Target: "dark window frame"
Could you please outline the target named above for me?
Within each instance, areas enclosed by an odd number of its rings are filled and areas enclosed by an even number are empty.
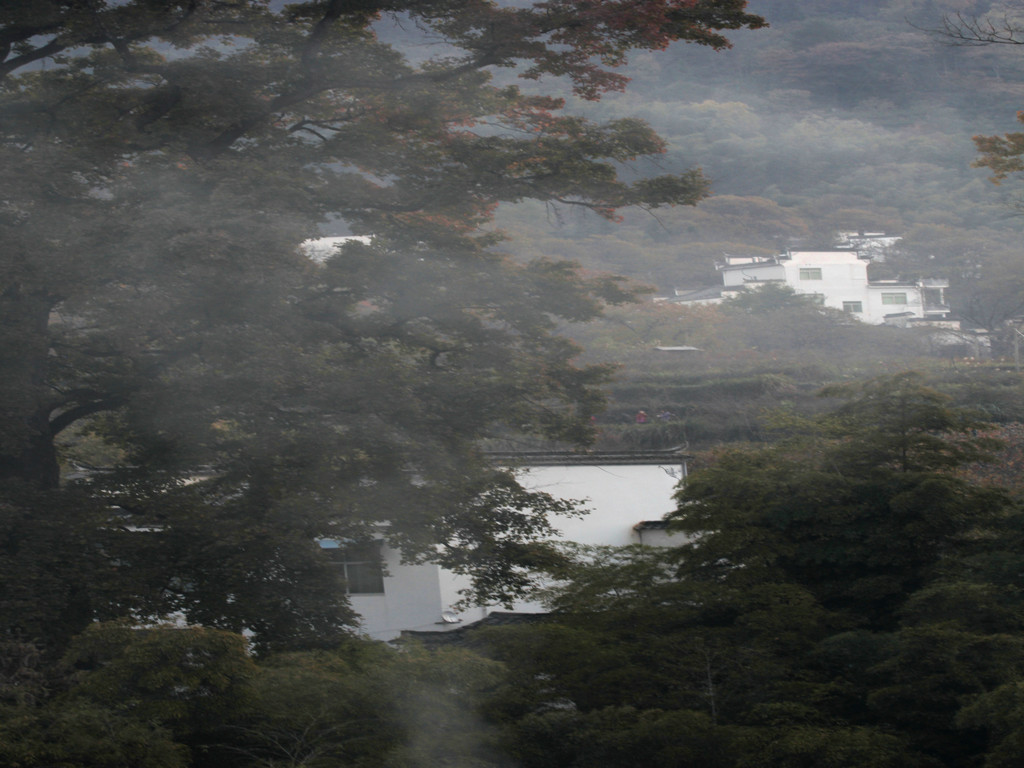
[[[323,548],[332,562],[341,569],[345,583],[346,593],[352,595],[368,595],[385,594],[384,578],[385,573],[381,541],[341,543],[337,546]]]

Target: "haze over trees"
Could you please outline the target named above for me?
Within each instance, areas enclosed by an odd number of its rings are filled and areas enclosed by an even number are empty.
[[[767,15],[769,29],[737,32],[729,57],[716,59],[696,47],[678,46],[661,55],[643,54],[630,62],[631,88],[584,109],[596,116],[641,115],[669,139],[669,152],[652,164],[632,163],[631,173],[672,171],[698,163],[710,181],[712,196],[698,207],[626,212],[617,227],[585,215],[547,215],[538,203],[500,209],[497,221],[515,236],[510,245],[524,256],[543,252],[565,255],[596,272],[624,274],[662,296],[682,288],[719,284],[713,260],[724,254],[772,255],[791,248],[831,248],[837,231],[883,231],[904,237],[885,263],[871,266],[873,278],[947,278],[949,305],[967,327],[992,330],[994,356],[1014,360],[1014,334],[1010,326],[1024,306],[1020,280],[1019,191],[1012,174],[996,186],[973,138],[1017,133],[1016,109],[1024,100],[1024,60],[1017,45],[958,46],[945,32],[945,19],[1004,26],[1020,4],[968,0],[852,3],[834,1],[792,4],[754,0],[750,10]],[[777,402],[814,404],[813,391],[831,381],[909,369],[930,369],[964,403],[982,400],[1001,421],[1014,422],[1021,414],[1019,394],[1004,372],[993,372],[991,386],[979,383],[985,372],[966,369],[956,360],[979,352],[970,337],[941,348],[918,335],[846,326],[834,317],[820,323],[794,309],[757,317],[705,308],[659,310],[645,306],[616,309],[609,320],[566,329],[587,348],[587,361],[623,364],[611,392],[613,406],[600,423],[606,445],[706,446],[731,439],[762,439],[761,410]],[[642,433],[626,426],[638,408],[671,411],[681,418],[673,426],[650,425]],[[667,355],[652,351],[658,345],[698,347],[703,353]]]
[[[961,18],[1002,25],[1004,3],[970,0],[945,2],[781,3],[754,0],[750,10],[767,15],[769,29],[738,33],[727,61],[693,47],[679,46],[662,55],[643,54],[630,63],[631,89],[592,106],[592,115],[640,115],[669,140],[670,151],[653,165],[635,164],[634,172],[681,169],[698,163],[709,179],[714,196],[702,207],[659,212],[656,218],[626,211],[624,225],[613,229],[587,216],[551,221],[537,244],[548,252],[566,252],[590,267],[624,273],[665,293],[673,288],[715,282],[710,260],[722,253],[776,253],[787,247],[829,247],[837,230],[874,230],[905,236],[891,269],[907,278],[923,274],[951,279],[953,306],[976,324],[999,323],[1008,315],[974,316],[969,307],[970,295],[1001,282],[1000,264],[1012,263],[1017,229],[1012,207],[1017,195],[1012,186],[993,187],[988,169],[972,167],[977,152],[973,138],[1015,131],[1017,103],[1024,97],[1024,60],[1014,45],[958,46],[943,32],[943,18]],[[545,221],[535,206],[521,212],[503,207],[500,220],[514,232],[528,216],[532,226]],[[964,270],[967,263],[984,265],[982,269]]]
[[[680,548],[597,552],[574,568],[551,598],[555,613],[547,625],[482,631],[478,646],[508,664],[514,694],[507,696],[515,747],[522,766],[634,765],[638,755],[652,766],[1009,766],[1018,760],[1022,720],[1018,700],[1024,664],[1019,583],[1021,512],[1000,490],[969,483],[951,471],[993,446],[976,434],[977,422],[916,376],[898,375],[831,390],[839,405],[818,419],[789,422],[787,439],[768,449],[725,450],[681,491],[673,522],[692,539]]]
[[[1024,726],[1020,695],[1024,671],[1024,610],[1019,587],[1022,523],[1020,508],[1001,490],[958,475],[994,447],[976,420],[916,376],[904,374],[836,388],[826,393],[835,405],[813,420],[792,419],[783,425],[788,438],[769,449],[725,450],[681,492],[672,523],[693,538],[677,550],[642,547],[588,551],[561,571],[562,585],[548,593],[553,613],[540,622],[470,631],[451,646],[394,648],[348,638],[328,649],[251,657],[239,635],[216,629],[93,624],[70,644],[63,665],[41,674],[29,664],[0,690],[0,759],[11,765],[168,766],[463,766],[477,768],[539,768],[719,766],[725,768],[828,766],[847,768],[1014,766]]]
[[[863,328],[783,291],[696,310],[627,305],[636,289],[608,273],[661,287],[713,279],[709,258],[721,252],[773,253],[787,243],[826,247],[836,229],[882,229],[905,236],[887,271],[950,277],[958,310],[977,325],[1002,325],[1020,309],[1018,224],[974,160],[971,136],[1010,132],[1024,68],[1013,47],[952,48],[926,33],[947,19],[983,19],[995,4],[970,0],[754,0],[699,0],[490,4],[476,1],[268,3],[47,0],[0,5],[0,606],[0,764],[29,767],[463,766],[477,768],[896,766],[1015,767],[1024,738],[1020,487],[1001,489],[1021,457],[990,437],[1018,438],[1024,400],[1013,364],[982,371],[934,356],[927,376],[874,374],[925,359],[926,341],[891,328]],[[479,446],[509,437],[586,444],[609,393],[613,408],[596,423],[600,439],[617,446],[710,445],[671,522],[692,537],[682,549],[567,552],[546,545],[547,514],[572,505],[527,490],[485,462]],[[462,649],[391,649],[354,638],[342,580],[316,545],[319,537],[355,542],[371,535],[475,577],[476,596],[498,602],[527,590],[531,568],[563,576],[547,623],[467,635]],[[317,263],[298,244],[323,233],[360,236]],[[636,407],[673,407],[673,421],[619,430]],[[699,357],[655,357],[659,343],[700,346]],[[1016,173],[1013,138],[990,145]]]
[[[719,49],[727,44],[721,31],[762,25],[740,2],[608,4],[565,2],[511,8],[472,2],[388,3],[106,2],[9,2],[0,10],[4,248],[0,272],[3,561],[1,610],[8,633],[60,645],[95,618],[180,614],[203,625],[253,631],[258,648],[331,643],[351,621],[337,574],[317,551],[318,536],[346,540],[381,534],[412,558],[430,556],[475,576],[480,597],[501,600],[520,591],[554,500],[526,493],[480,458],[479,439],[508,428],[585,443],[607,368],[575,365],[576,347],[554,333],[556,319],[582,321],[629,295],[615,280],[586,278],[572,265],[541,259],[515,264],[495,249],[501,237],[480,229],[500,202],[536,199],[611,215],[621,206],[693,204],[707,192],[699,171],[620,181],[616,165],[665,149],[662,139],[636,118],[596,122],[562,112],[562,100],[491,79],[496,69],[533,81],[553,76],[590,101],[625,82],[614,70],[633,50],[660,49],[677,38]],[[61,485],[61,440],[77,434],[106,442],[116,470]],[[298,246],[325,229],[369,236],[314,264]],[[425,49],[389,44],[408,29]]]

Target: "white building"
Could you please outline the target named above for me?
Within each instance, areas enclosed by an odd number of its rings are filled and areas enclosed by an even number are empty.
[[[686,456],[673,452],[636,453],[566,454],[507,454],[494,457],[496,461],[516,468],[522,483],[530,490],[543,491],[557,498],[582,501],[589,514],[581,518],[562,516],[551,521],[563,540],[588,545],[668,545],[674,536],[665,530],[663,516],[675,509],[673,496],[686,471]],[[495,607],[476,607],[460,611],[454,610],[468,581],[432,564],[402,565],[399,553],[383,546],[379,551],[385,567],[382,574],[376,552],[339,552],[339,564],[346,569],[352,606],[362,617],[360,630],[369,637],[382,640],[396,639],[403,631],[444,631],[484,619]],[[512,610],[523,613],[543,612],[540,603],[520,602]],[[322,542],[326,548],[338,548],[335,542]]]
[[[945,304],[946,280],[933,279],[904,282],[891,280],[869,281],[867,271],[869,261],[852,250],[831,251],[791,251],[776,257],[744,257],[726,256],[717,266],[723,281],[721,288],[692,291],[675,291],[674,303],[718,303],[741,292],[772,283],[787,285],[799,294],[812,296],[824,306],[847,312],[866,323],[877,324],[892,322],[897,318],[915,318],[923,320],[941,320],[947,317],[950,308]]]

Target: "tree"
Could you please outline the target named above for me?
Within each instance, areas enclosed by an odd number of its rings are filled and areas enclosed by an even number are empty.
[[[917,377],[903,374],[826,392],[846,400],[816,421],[788,419],[789,440],[770,450],[733,450],[689,478],[672,521],[691,539],[680,547],[584,550],[551,594],[552,615],[538,626],[481,628],[471,640],[509,666],[509,693],[502,699],[516,757],[529,766],[630,765],[637,754],[653,766],[686,762],[748,766],[931,766],[1005,765],[1020,741],[1020,680],[1024,674],[1023,613],[1018,586],[1020,513],[998,491],[977,488],[952,476],[953,468],[984,444],[975,441],[970,421]],[[945,433],[950,448],[925,439]],[[655,722],[666,727],[662,734],[648,731]]]
[[[998,440],[976,433],[984,423],[970,410],[953,406],[949,396],[925,384],[922,374],[906,372],[856,383],[830,385],[820,389],[819,396],[845,400],[822,421],[826,431],[842,440],[836,449],[843,466],[862,472],[875,468],[890,468],[902,473],[940,471],[987,458],[989,450],[999,447]]]
[[[214,731],[246,702],[256,667],[247,650],[244,637],[222,630],[162,625],[142,629],[123,622],[93,624],[71,643],[64,661],[79,672],[70,696],[129,714],[141,722],[159,723],[171,730],[177,738],[187,741],[196,735]]]
[[[113,710],[84,705],[52,706],[33,711],[27,708],[0,710],[4,720],[0,726],[0,758],[8,765],[33,765],[94,766],[102,768],[188,768],[187,750],[173,740],[165,729],[154,724],[136,721]]]
[[[892,263],[904,276],[945,277],[950,280],[949,301],[961,318],[974,326],[996,332],[1007,327],[1007,322],[1024,312],[1024,285],[1018,276],[1019,247],[1015,231],[971,231],[956,227],[934,225],[916,227],[905,236]],[[1004,344],[999,352],[1005,355],[1012,346]]]
[[[56,692],[45,700],[6,707],[0,729],[0,754],[6,765],[94,765],[106,768],[178,768],[198,764],[189,758],[193,749],[201,755],[235,711],[246,702],[256,666],[248,654],[244,637],[219,630],[165,626],[142,629],[123,623],[95,624],[75,639],[60,667],[65,676]]]
[[[65,673],[59,691],[45,702],[0,703],[0,756],[6,765],[38,765],[41,761],[70,766],[173,768],[215,766],[407,766],[446,765],[474,767],[505,765],[494,727],[485,721],[486,708],[503,676],[503,666],[462,649],[391,648],[370,640],[350,638],[329,650],[276,654],[256,661],[247,653],[245,637],[221,630],[167,625],[139,628],[116,622],[95,624],[73,641],[60,669]]]
[[[955,44],[963,46],[1024,45],[1024,23],[1021,19],[1021,12],[1024,8],[1019,2],[1008,2],[1002,9],[980,16],[957,13],[943,18],[942,28],[933,31]],[[1021,157],[1024,152],[1024,134],[1011,132],[1000,136],[975,136],[974,141],[980,154],[974,165],[989,168],[992,172],[991,181],[1001,183],[1007,176],[1024,170]],[[1024,121],[1024,117],[1018,112],[1018,119]]]
[[[515,508],[490,527],[465,522],[496,510],[487,489],[509,481],[488,467],[476,448],[480,438],[509,426],[572,442],[587,441],[606,368],[575,366],[576,347],[554,334],[556,318],[582,320],[629,294],[615,280],[583,278],[570,263],[510,261],[494,249],[502,235],[485,228],[497,204],[530,198],[613,215],[620,205],[694,204],[706,191],[699,172],[622,183],[616,165],[665,148],[648,126],[630,118],[599,124],[561,113],[561,99],[524,93],[509,78],[559,76],[589,100],[626,82],[612,70],[632,49],[658,49],[676,40],[724,48],[722,30],[763,25],[739,0],[592,4],[570,0],[508,8],[485,2],[305,2],[286,6],[255,0],[180,2],[7,2],[0,12],[0,179],[5,247],[0,269],[0,478],[13,496],[2,523],[8,553],[19,552],[16,520],[54,515],[62,437],[92,430],[115,445],[124,457],[118,472],[93,476],[86,487],[122,535],[113,546],[92,527],[80,549],[117,554],[120,580],[99,591],[85,571],[69,578],[86,597],[66,601],[67,583],[34,597],[77,606],[81,620],[134,613],[145,617],[179,608],[209,624],[287,636],[308,618],[300,596],[339,592],[317,559],[316,537],[389,536],[413,557],[466,544],[448,533],[465,532],[484,553],[501,537],[529,539],[545,529],[542,517]],[[324,230],[372,238],[348,243],[319,265],[297,247]],[[348,619],[342,597],[324,603],[312,626],[324,638]],[[411,30],[440,51],[418,62],[403,55],[401,38]],[[177,540],[179,557],[149,558],[146,540]],[[485,596],[506,596],[500,573]],[[195,576],[217,562],[226,564],[216,575]]]
[[[737,313],[761,314],[811,308],[815,306],[815,297],[805,294],[798,294],[791,286],[768,283],[766,285],[750,290],[740,292],[725,301],[726,307]]]
[[[880,378],[860,385],[824,388],[822,395],[843,397],[849,401],[818,420],[817,437],[758,451],[731,451],[706,471],[694,476],[679,493],[680,507],[672,516],[678,529],[694,538],[680,549],[684,572],[699,580],[723,580],[739,588],[768,581],[794,582],[811,591],[826,609],[845,615],[852,626],[893,629],[906,597],[940,576],[952,552],[962,549],[982,530],[993,531],[1008,500],[998,489],[975,486],[950,472],[957,466],[978,460],[992,443],[988,437],[971,435],[979,423],[947,404],[948,399],[926,385],[914,373]]]
[[[975,167],[986,167],[992,170],[991,180],[996,183],[1000,183],[1010,175],[1024,170],[1024,162],[1020,159],[1024,151],[1024,134],[1017,132],[1011,132],[1001,136],[976,136],[974,140],[981,156],[975,163]],[[1024,118],[1018,112],[1018,120],[1024,122]]]

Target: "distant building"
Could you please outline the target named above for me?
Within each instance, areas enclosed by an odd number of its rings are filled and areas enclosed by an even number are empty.
[[[894,319],[911,317],[923,321],[946,320],[950,310],[945,301],[946,280],[932,279],[909,281],[882,280],[868,281],[867,267],[870,260],[851,250],[829,251],[791,251],[775,257],[747,256],[725,256],[717,266],[723,281],[722,286],[709,289],[679,290],[668,301],[683,304],[719,303],[726,298],[773,283],[789,286],[798,294],[811,296],[824,306],[844,311],[864,322],[872,324],[887,323]]]

